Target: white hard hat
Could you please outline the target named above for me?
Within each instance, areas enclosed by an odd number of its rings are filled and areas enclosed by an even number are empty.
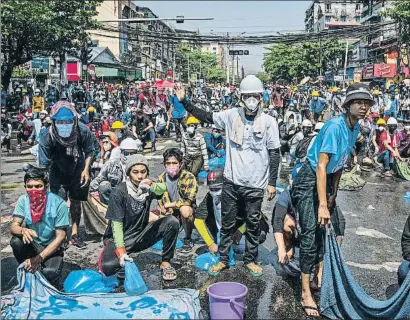
[[[40,89],[37,88],[37,90],[36,88],[34,92],[36,93],[40,93]]]
[[[129,103],[131,105],[135,103],[135,100],[130,100]]]
[[[32,113],[26,112],[25,115],[25,117],[31,117],[34,115]]]
[[[48,112],[45,110],[44,110],[39,113],[42,114],[48,115]]]
[[[271,103],[269,106],[269,110],[270,108],[271,110],[275,108],[274,107]]]
[[[387,125],[397,125],[398,123],[396,119],[392,117],[390,117],[387,122]]]
[[[315,125],[314,130],[316,131],[320,131],[321,129],[324,125],[324,123],[322,122],[317,122]]]
[[[313,126],[311,121],[307,119],[306,119],[302,121],[302,127],[311,127]]]
[[[410,125],[405,125],[404,128],[404,130],[409,131],[410,129]]]
[[[136,150],[138,149],[138,145],[137,140],[135,140],[132,138],[125,138],[120,144],[120,149],[123,150]]]
[[[254,75],[248,75],[241,81],[240,86],[240,92],[241,94],[254,93],[263,93],[264,91],[263,85],[260,79],[259,79]]]

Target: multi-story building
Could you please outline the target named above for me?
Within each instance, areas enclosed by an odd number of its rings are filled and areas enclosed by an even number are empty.
[[[305,30],[308,32],[313,32],[318,33],[324,30],[352,27],[360,25],[363,4],[361,0],[346,0],[342,1],[338,0],[314,0],[306,11],[305,16]]]
[[[208,43],[203,43],[201,46],[201,52],[208,53],[216,55],[217,59],[218,66],[222,68],[223,67],[224,49],[223,45],[219,43],[215,42],[212,42]]]

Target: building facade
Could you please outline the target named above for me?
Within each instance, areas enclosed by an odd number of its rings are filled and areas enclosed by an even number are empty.
[[[212,54],[216,55],[217,59],[218,66],[221,68],[223,68],[224,51],[224,48],[222,44],[215,42],[212,42],[208,43],[203,43],[201,46],[201,52]]]
[[[311,32],[318,33],[324,30],[335,29],[358,26],[360,25],[363,5],[361,0],[346,0],[342,1],[334,0],[314,0],[305,13],[305,28],[306,32]]]

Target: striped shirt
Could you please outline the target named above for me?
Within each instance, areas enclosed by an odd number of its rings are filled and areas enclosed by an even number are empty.
[[[183,136],[181,148],[184,156],[184,158],[196,158],[202,155],[202,156],[204,160],[204,167],[207,168],[209,167],[208,159],[208,155],[206,143],[204,137],[199,133],[195,133],[194,137],[190,137],[188,133],[184,133]]]

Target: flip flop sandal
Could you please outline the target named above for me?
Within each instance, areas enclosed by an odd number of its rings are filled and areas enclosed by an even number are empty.
[[[250,268],[246,265],[244,265],[244,266],[248,273],[252,275],[255,278],[259,278],[263,275],[263,271],[259,272],[255,272]]]
[[[222,264],[225,266],[221,268],[216,268],[219,270],[217,271],[211,271],[211,267],[212,269],[215,265],[211,266],[208,270],[208,274],[211,276],[216,277],[220,275],[221,271],[222,271],[229,268],[229,263],[228,265]],[[219,261],[218,263],[216,265],[218,265],[219,265]]]
[[[310,306],[303,306],[302,304],[302,309],[305,313],[305,314],[311,317],[320,317],[320,312],[318,308]],[[317,316],[312,315],[308,315],[309,314],[305,311],[308,310],[312,310],[317,311],[319,315]]]
[[[162,276],[163,280],[168,281],[172,281],[176,279],[177,278],[177,274],[175,269],[171,266],[170,267],[162,268]],[[168,276],[172,275],[171,276],[171,277]]]

